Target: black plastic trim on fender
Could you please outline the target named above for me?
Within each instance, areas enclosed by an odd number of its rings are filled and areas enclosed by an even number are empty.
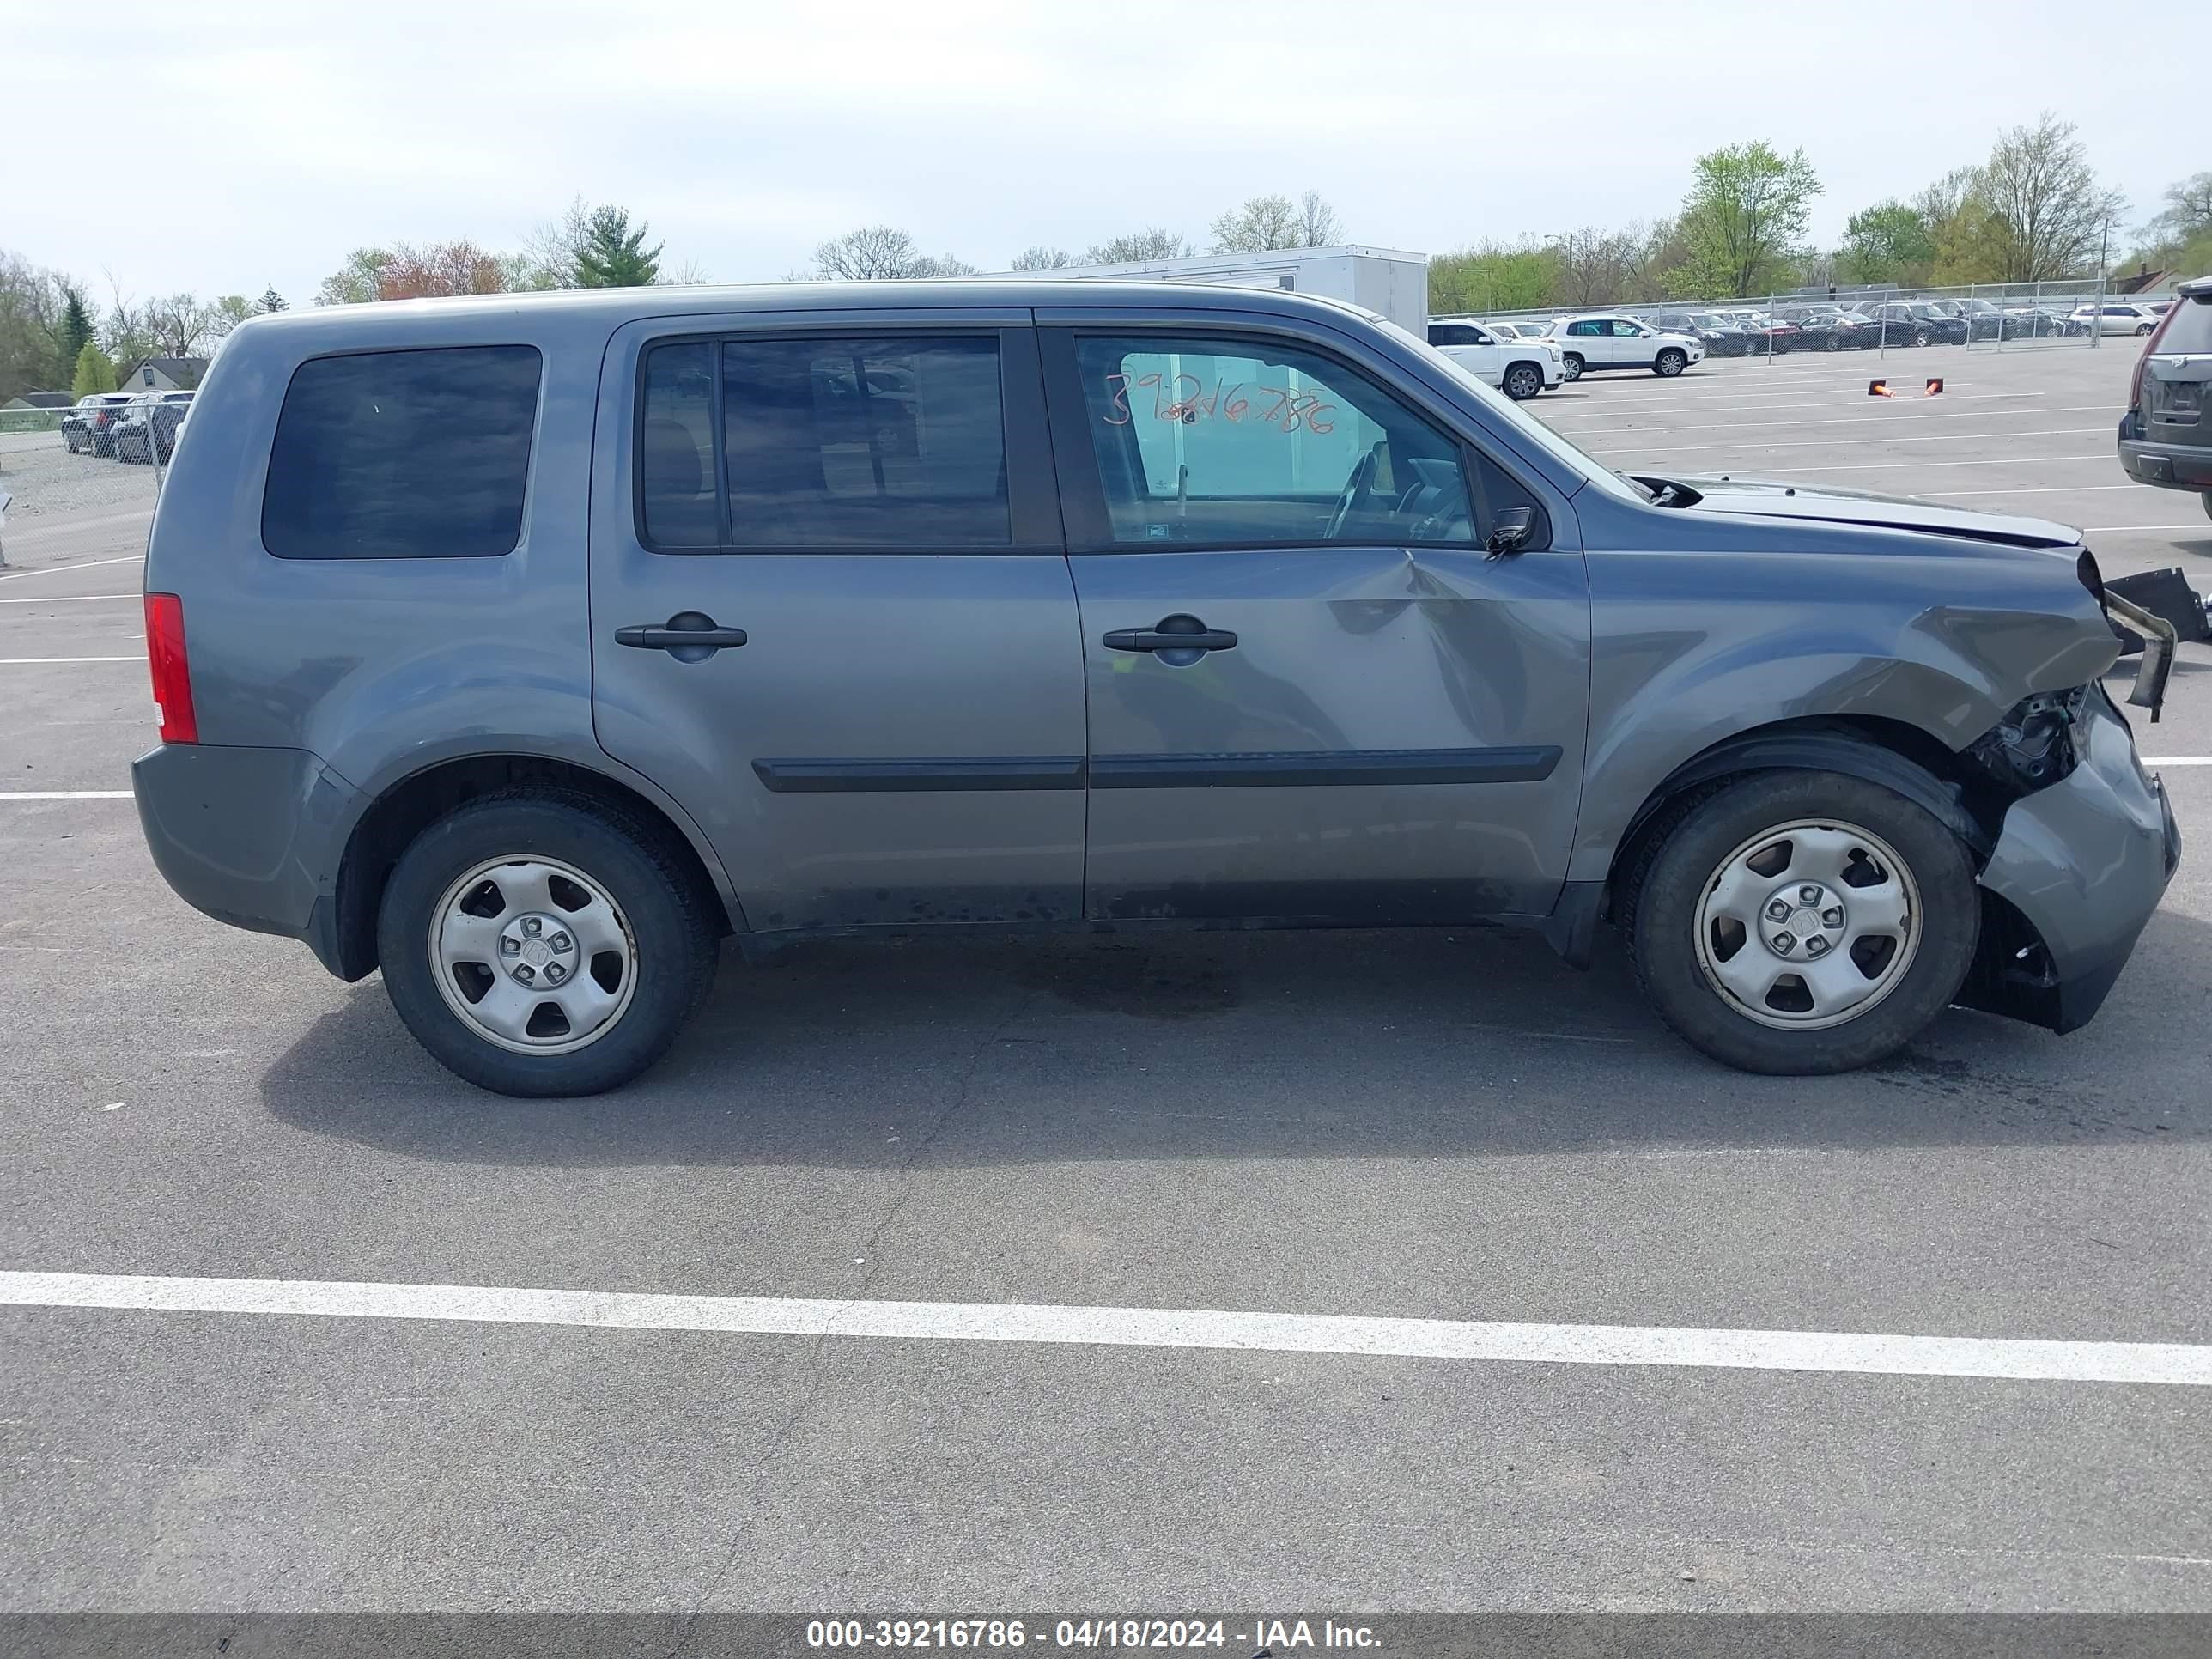
[[[1796,769],[1831,771],[1886,787],[1927,811],[1971,848],[1978,871],[1994,848],[1996,826],[1984,825],[1967,807],[1960,791],[1914,761],[1867,738],[1838,732],[1811,730],[1776,732],[1726,742],[1685,763],[1664,781],[1636,814],[1617,846],[1614,868],[1620,869],[1619,852],[1631,847],[1649,820],[1671,799],[1698,785],[1758,770]]]
[[[1475,749],[1103,756],[1091,762],[1091,786],[1096,789],[1346,786],[1527,782],[1549,778],[1563,755],[1558,745],[1528,745]]]
[[[1079,790],[1085,787],[1085,762],[1079,756],[890,759],[769,758],[754,760],[752,769],[763,785],[773,793],[899,793],[1025,790]]]

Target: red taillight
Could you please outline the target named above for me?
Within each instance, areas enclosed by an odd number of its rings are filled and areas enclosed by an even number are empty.
[[[197,744],[198,737],[180,600],[175,594],[149,592],[144,595],[145,621],[153,692],[160,720],[160,738],[164,743]]]
[[[2131,411],[2140,410],[2142,382],[2148,357],[2156,351],[2166,330],[2186,300],[2178,298],[2173,305],[2170,306],[2149,336],[2146,337],[2145,344],[2131,373],[2130,392],[2127,407]]]

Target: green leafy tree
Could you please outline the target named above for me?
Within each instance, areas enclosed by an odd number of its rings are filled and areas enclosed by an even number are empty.
[[[1474,244],[1431,259],[1429,271],[1431,310],[1441,313],[1531,310],[1552,303],[1559,265],[1554,253],[1529,240],[1512,243],[1493,240]]]
[[[75,362],[71,389],[74,395],[81,398],[88,394],[115,392],[118,389],[116,365],[94,341],[87,340],[81,348]]]
[[[1824,189],[1802,149],[1784,156],[1760,140],[1712,150],[1698,157],[1679,224],[1684,258],[1669,277],[1669,288],[1679,295],[1747,295],[1774,291],[1790,279],[1810,215],[1811,201]]]
[[[583,236],[574,252],[576,285],[589,288],[620,288],[651,285],[657,280],[662,243],[647,249],[643,246],[649,228],[642,220],[633,228],[625,210],[610,204],[593,210],[586,222]]]
[[[1844,242],[1837,252],[1838,275],[1844,282],[1859,283],[1893,283],[1907,286],[1924,285],[1936,257],[1935,237],[1925,215],[1916,206],[1893,198],[1854,214],[1847,222]]]
[[[319,286],[315,303],[327,305],[373,302],[380,298],[380,277],[396,259],[392,251],[377,246],[363,246],[351,251],[339,270],[326,277]]]
[[[1963,200],[1933,234],[1936,256],[1932,276],[1935,283],[1948,285],[2003,282],[2008,257],[2008,234],[2002,218],[1985,202],[1972,194]]]

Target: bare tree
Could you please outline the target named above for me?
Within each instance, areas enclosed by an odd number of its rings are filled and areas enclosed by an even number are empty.
[[[1073,255],[1064,250],[1042,245],[1033,245],[1014,258],[1010,268],[1018,271],[1060,269],[1073,264]]]
[[[1088,264],[1126,264],[1190,257],[1195,251],[1188,240],[1179,234],[1158,228],[1151,228],[1135,233],[1117,236],[1091,246],[1085,256]]]
[[[1220,215],[1210,223],[1216,252],[1255,252],[1287,249],[1306,246],[1298,210],[1287,197],[1273,194],[1250,198],[1237,208]]]
[[[884,224],[858,228],[818,244],[814,252],[816,277],[832,280],[879,280],[954,276],[973,274],[975,268],[953,257],[922,255],[911,236],[904,231]]]
[[[590,234],[591,210],[580,194],[575,196],[559,218],[542,222],[526,237],[520,253],[511,258],[510,285],[518,289],[569,289],[579,286],[576,256]]]
[[[1300,233],[1305,246],[1326,246],[1335,243],[1342,234],[1340,222],[1335,210],[1322,198],[1318,191],[1308,190],[1301,196],[1299,204]]]
[[[217,313],[189,293],[179,293],[147,301],[143,313],[145,328],[153,343],[152,355],[176,357],[199,356],[201,348],[229,329],[218,325]]]
[[[2053,280],[2083,274],[2096,263],[2106,232],[2124,210],[2124,198],[2099,181],[2074,125],[2047,111],[2034,123],[2002,132],[1979,177],[1980,193],[2005,228],[2004,280],[2019,282]]]

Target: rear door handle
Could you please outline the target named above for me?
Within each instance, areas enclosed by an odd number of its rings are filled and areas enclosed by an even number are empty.
[[[1233,631],[1200,629],[1186,631],[1142,629],[1109,631],[1103,637],[1103,644],[1109,649],[1134,652],[1182,651],[1212,651],[1233,649],[1237,644],[1237,636]]]
[[[742,647],[748,642],[748,635],[743,629],[720,626],[702,612],[684,611],[671,617],[665,624],[623,626],[617,629],[614,638],[618,645],[640,648],[668,650],[683,660],[699,660],[720,649]]]

